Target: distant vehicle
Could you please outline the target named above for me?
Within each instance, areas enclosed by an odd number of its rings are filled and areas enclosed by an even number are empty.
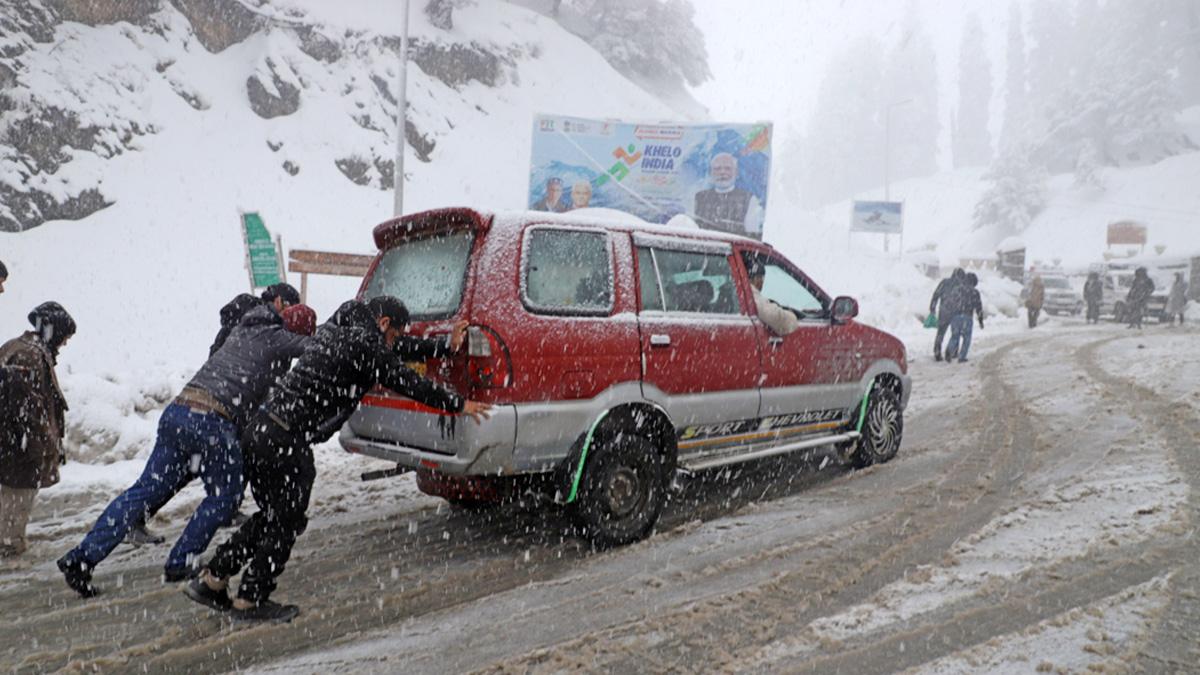
[[[1044,275],[1043,280],[1045,291],[1045,299],[1042,310],[1051,315],[1070,315],[1075,316],[1081,314],[1084,306],[1082,294],[1073,288],[1068,277],[1057,275]]]
[[[1113,279],[1115,286],[1115,297],[1113,303],[1113,312],[1114,320],[1121,322],[1125,321],[1125,299],[1131,286],[1136,268],[1145,267],[1155,286],[1154,290],[1146,306],[1145,319],[1157,319],[1160,323],[1167,321],[1166,308],[1169,292],[1174,279],[1175,272],[1183,273],[1186,281],[1190,274],[1192,264],[1190,259],[1159,259],[1145,260],[1132,259],[1109,263],[1107,275]]]
[[[1082,312],[1084,305],[1082,294],[1074,289],[1067,275],[1043,273],[1041,274],[1045,290],[1045,299],[1042,308],[1044,312],[1054,315],[1078,315]],[[1020,293],[1020,298],[1022,305],[1026,301],[1029,291],[1029,279],[1027,279]]]
[[[677,470],[693,472],[809,448],[834,446],[857,467],[889,461],[899,449],[910,386],[903,343],[887,333],[854,321],[858,305],[851,297],[832,297],[775,249],[758,241],[709,231],[534,212],[497,215],[468,209],[443,209],[387,221],[373,230],[379,253],[363,283],[360,296],[395,295],[409,306],[415,334],[444,333],[458,320],[469,321],[467,349],[444,359],[415,363],[413,367],[455,387],[461,394],[494,404],[493,417],[479,425],[462,422],[380,388],[368,394],[339,437],[344,449],[416,469],[418,489],[466,505],[487,503],[532,489],[573,507],[589,537],[604,545],[637,541],[652,531]],[[763,293],[796,315],[800,327],[785,336],[776,335],[759,319],[745,263],[748,256],[765,264]]]

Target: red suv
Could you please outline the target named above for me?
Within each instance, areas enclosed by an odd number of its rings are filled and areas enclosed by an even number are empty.
[[[416,470],[421,491],[461,502],[503,499],[517,484],[548,483],[557,501],[574,505],[591,538],[603,544],[625,543],[645,536],[656,522],[674,475],[825,445],[836,445],[858,467],[889,460],[899,449],[910,386],[903,344],[892,336],[854,321],[859,306],[851,297],[832,298],[769,244],[715,232],[585,216],[533,213],[491,214],[468,209],[441,209],[387,221],[373,230],[379,253],[364,280],[360,296],[393,295],[407,304],[414,334],[444,334],[460,318],[469,321],[467,347],[453,357],[410,365],[469,397],[495,405],[491,419],[477,426],[381,389],[368,395],[340,436],[343,448]],[[788,334],[779,336],[759,318],[747,264],[765,277],[760,293],[795,315]]]

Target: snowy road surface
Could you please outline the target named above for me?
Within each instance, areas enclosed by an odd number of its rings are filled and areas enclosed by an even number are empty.
[[[915,385],[903,449],[893,463],[852,472],[823,452],[713,472],[685,487],[650,540],[617,550],[595,553],[575,537],[565,514],[508,508],[489,512],[454,511],[414,492],[410,478],[356,485],[350,477],[373,466],[343,456],[323,459],[309,532],[301,538],[276,597],[302,605],[303,613],[290,624],[235,628],[158,581],[165,548],[120,549],[96,573],[105,595],[83,602],[66,590],[52,561],[80,537],[108,496],[85,491],[45,491],[34,514],[32,552],[19,562],[0,563],[0,669],[30,672],[50,670],[168,672],[556,672],[580,669],[610,672],[715,671],[784,672],[1195,672],[1200,659],[1200,549],[1194,538],[1200,476],[1199,332],[1155,327],[1139,333],[1067,322],[1009,335],[982,332],[971,364],[941,365],[918,353],[911,367]],[[156,523],[174,536],[198,493],[192,490]]]

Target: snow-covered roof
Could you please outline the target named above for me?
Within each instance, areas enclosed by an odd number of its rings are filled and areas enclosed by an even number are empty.
[[[1014,236],[1010,236],[1001,241],[996,248],[996,252],[1007,252],[1020,250],[1026,248],[1025,242],[1021,239]]]

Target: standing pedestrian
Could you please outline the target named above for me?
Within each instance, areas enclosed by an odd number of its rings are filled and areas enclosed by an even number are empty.
[[[1087,306],[1086,315],[1086,321],[1089,323],[1099,323],[1100,309],[1103,297],[1103,285],[1098,272],[1090,272],[1087,280],[1084,285],[1083,294]]]
[[[36,307],[27,317],[34,329],[0,346],[0,447],[0,557],[17,556],[27,549],[25,532],[37,491],[59,482],[59,468],[63,458],[66,402],[58,383],[54,369],[59,351],[76,332],[76,324],[64,308],[56,302],[46,302]]]
[[[1026,303],[1028,323],[1029,328],[1036,328],[1039,315],[1044,304],[1045,294],[1045,290],[1044,283],[1040,274],[1035,274],[1030,284]]]
[[[930,305],[930,314],[935,316],[937,320],[937,330],[934,345],[934,355],[936,361],[942,361],[942,343],[954,314],[958,308],[954,306],[954,300],[959,298],[958,290],[965,279],[965,271],[960,268],[956,268],[950,277],[939,282],[931,298]]]
[[[1126,297],[1126,310],[1129,321],[1128,328],[1142,328],[1142,323],[1147,304],[1155,288],[1154,282],[1149,276],[1146,267],[1140,267],[1135,270],[1134,277]]]
[[[964,297],[960,311],[952,318],[951,329],[951,336],[947,345],[946,360],[949,361],[956,358],[959,363],[966,362],[972,340],[973,328],[973,315],[977,315],[981,331],[984,326],[984,317],[980,292],[977,290],[978,278],[975,273],[967,273],[963,284],[964,292]]]
[[[99,593],[91,582],[92,572],[122,540],[130,528],[149,511],[157,511],[196,477],[202,480],[206,495],[169,554],[164,569],[165,582],[181,581],[195,574],[198,556],[205,550],[216,531],[237,510],[243,491],[243,455],[239,443],[240,431],[250,413],[262,400],[269,388],[301,352],[308,338],[288,331],[282,318],[269,303],[250,310],[230,333],[223,346],[200,369],[160,417],[156,444],[141,475],[132,486],[111,502],[81,542],[56,562],[68,585],[86,599]]]
[[[184,588],[189,599],[221,611],[229,611],[237,621],[288,621],[300,611],[295,605],[281,605],[268,599],[289,559],[293,545],[308,523],[306,514],[315,472],[311,446],[332,436],[376,383],[437,409],[469,415],[478,422],[487,417],[490,405],[466,400],[442,386],[423,378],[405,365],[394,347],[410,317],[402,302],[387,295],[366,302],[346,301],[321,328],[294,367],[276,384],[250,420],[243,438],[251,491],[260,509],[216,551],[205,569]],[[226,590],[229,579],[246,567],[236,598],[231,600]]]
[[[1177,316],[1181,327],[1184,323],[1184,313],[1188,304],[1187,295],[1187,282],[1185,281],[1182,273],[1177,272],[1168,296],[1167,306],[1165,311],[1170,325],[1174,325],[1175,319]]]
[[[0,261],[0,294],[4,293],[4,284],[7,280],[8,276],[8,271],[6,267],[2,261]]]

